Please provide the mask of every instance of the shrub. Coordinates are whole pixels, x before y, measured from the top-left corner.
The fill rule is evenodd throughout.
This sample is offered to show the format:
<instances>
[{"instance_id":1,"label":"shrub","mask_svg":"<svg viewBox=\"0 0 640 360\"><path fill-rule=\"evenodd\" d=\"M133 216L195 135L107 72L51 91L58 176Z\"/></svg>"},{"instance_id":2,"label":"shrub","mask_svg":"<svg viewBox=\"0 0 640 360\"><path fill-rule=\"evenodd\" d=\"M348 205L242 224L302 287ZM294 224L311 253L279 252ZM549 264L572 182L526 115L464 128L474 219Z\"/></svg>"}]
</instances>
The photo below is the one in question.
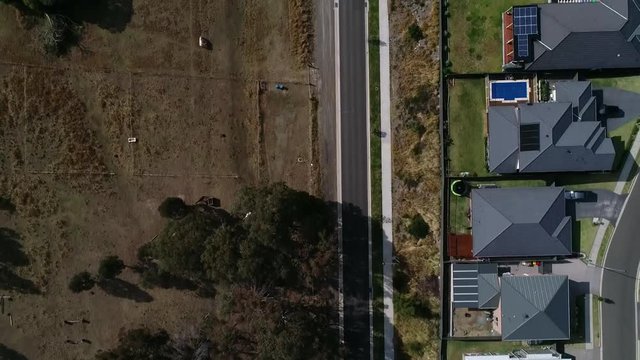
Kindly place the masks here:
<instances>
[{"instance_id":1,"label":"shrub","mask_svg":"<svg viewBox=\"0 0 640 360\"><path fill-rule=\"evenodd\" d=\"M72 292L77 293L84 291L89 290L95 285L95 281L92 276L89 272L83 271L73 276L69 284L69 288Z\"/></svg>"},{"instance_id":2,"label":"shrub","mask_svg":"<svg viewBox=\"0 0 640 360\"><path fill-rule=\"evenodd\" d=\"M116 256L112 255L113 256L108 256L103 259L100 263L98 271L98 275L101 280L109 279L113 279L121 273L125 266L123 261Z\"/></svg>"},{"instance_id":3,"label":"shrub","mask_svg":"<svg viewBox=\"0 0 640 360\"><path fill-rule=\"evenodd\" d=\"M167 218L176 219L184 217L188 212L188 207L182 199L177 197L168 197L162 202L158 208L158 210L161 216Z\"/></svg>"},{"instance_id":4,"label":"shrub","mask_svg":"<svg viewBox=\"0 0 640 360\"><path fill-rule=\"evenodd\" d=\"M420 40L424 39L424 35L421 28L420 27L417 23L412 23L409 27L407 31L409 38L416 42L420 41Z\"/></svg>"},{"instance_id":5,"label":"shrub","mask_svg":"<svg viewBox=\"0 0 640 360\"><path fill-rule=\"evenodd\" d=\"M429 234L429 229L428 225L424 220L421 215L417 214L412 217L406 231L417 239L421 239L425 237Z\"/></svg>"}]
</instances>

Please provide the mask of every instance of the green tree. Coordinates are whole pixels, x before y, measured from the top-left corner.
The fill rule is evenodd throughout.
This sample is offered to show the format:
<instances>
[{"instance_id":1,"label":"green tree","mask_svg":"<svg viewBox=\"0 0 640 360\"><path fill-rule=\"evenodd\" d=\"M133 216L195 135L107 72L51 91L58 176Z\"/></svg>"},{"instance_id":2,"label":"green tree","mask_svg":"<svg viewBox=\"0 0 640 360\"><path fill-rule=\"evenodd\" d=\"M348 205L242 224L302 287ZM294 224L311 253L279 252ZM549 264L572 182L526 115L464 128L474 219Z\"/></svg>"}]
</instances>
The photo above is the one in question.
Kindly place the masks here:
<instances>
[{"instance_id":1,"label":"green tree","mask_svg":"<svg viewBox=\"0 0 640 360\"><path fill-rule=\"evenodd\" d=\"M184 217L188 212L189 208L181 198L175 197L168 197L162 202L158 208L159 213L163 217L173 219L178 219Z\"/></svg>"},{"instance_id":2,"label":"green tree","mask_svg":"<svg viewBox=\"0 0 640 360\"><path fill-rule=\"evenodd\" d=\"M72 292L77 293L84 291L89 290L95 285L95 281L90 273L86 271L84 271L77 274L72 277L69 284L69 288Z\"/></svg>"},{"instance_id":3,"label":"green tree","mask_svg":"<svg viewBox=\"0 0 640 360\"><path fill-rule=\"evenodd\" d=\"M238 238L242 237L239 233L240 227L224 225L215 232L213 236L208 239L205 246L205 250L201 258L203 264L208 278L217 282L231 282L236 279L238 271L237 266L239 258Z\"/></svg>"},{"instance_id":4,"label":"green tree","mask_svg":"<svg viewBox=\"0 0 640 360\"><path fill-rule=\"evenodd\" d=\"M125 267L124 263L118 256L112 255L113 256L108 256L101 260L98 271L98 275L101 280L112 279L118 276L122 271Z\"/></svg>"},{"instance_id":5,"label":"green tree","mask_svg":"<svg viewBox=\"0 0 640 360\"><path fill-rule=\"evenodd\" d=\"M201 260L202 255L205 250L205 244L208 238L212 236L217 228L225 221L224 217L214 214L195 211L178 220L170 220L167 225L155 241L151 244L150 253L154 258L159 260L159 264L161 269L170 273L182 276L193 277L199 277L203 274L204 270Z\"/></svg>"}]
</instances>

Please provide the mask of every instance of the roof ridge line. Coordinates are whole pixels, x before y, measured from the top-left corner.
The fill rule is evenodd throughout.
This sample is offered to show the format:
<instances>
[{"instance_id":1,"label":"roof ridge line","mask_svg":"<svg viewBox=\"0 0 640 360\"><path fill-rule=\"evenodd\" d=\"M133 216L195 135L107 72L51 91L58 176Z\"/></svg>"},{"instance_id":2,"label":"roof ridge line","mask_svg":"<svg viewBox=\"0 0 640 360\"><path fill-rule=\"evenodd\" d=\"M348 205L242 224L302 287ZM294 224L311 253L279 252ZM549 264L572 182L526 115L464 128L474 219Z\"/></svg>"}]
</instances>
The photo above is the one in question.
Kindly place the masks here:
<instances>
[{"instance_id":1,"label":"roof ridge line","mask_svg":"<svg viewBox=\"0 0 640 360\"><path fill-rule=\"evenodd\" d=\"M534 317L541 312L543 312L544 311L540 309L534 304L518 289L512 285L510 283L510 286L515 292L519 294L524 301L525 301L538 311L538 313L532 317L531 315L527 320L523 322L509 334L512 334L518 330L525 324ZM520 276L516 276L512 275L509 277L518 277ZM503 334L504 338L505 334Z\"/></svg>"},{"instance_id":2,"label":"roof ridge line","mask_svg":"<svg viewBox=\"0 0 640 360\"><path fill-rule=\"evenodd\" d=\"M491 202L481 195L481 192L476 192L475 194L482 198L487 204L491 205L491 209L492 208L506 220L509 224L509 225L494 237L493 241L490 242L477 252L480 253L501 235L511 227L515 224L514 223L500 211L493 206L492 207Z\"/></svg>"},{"instance_id":3,"label":"roof ridge line","mask_svg":"<svg viewBox=\"0 0 640 360\"><path fill-rule=\"evenodd\" d=\"M619 16L626 21L628 21L628 18L625 17L617 11L605 3L601 0L598 1L598 2Z\"/></svg>"}]
</instances>

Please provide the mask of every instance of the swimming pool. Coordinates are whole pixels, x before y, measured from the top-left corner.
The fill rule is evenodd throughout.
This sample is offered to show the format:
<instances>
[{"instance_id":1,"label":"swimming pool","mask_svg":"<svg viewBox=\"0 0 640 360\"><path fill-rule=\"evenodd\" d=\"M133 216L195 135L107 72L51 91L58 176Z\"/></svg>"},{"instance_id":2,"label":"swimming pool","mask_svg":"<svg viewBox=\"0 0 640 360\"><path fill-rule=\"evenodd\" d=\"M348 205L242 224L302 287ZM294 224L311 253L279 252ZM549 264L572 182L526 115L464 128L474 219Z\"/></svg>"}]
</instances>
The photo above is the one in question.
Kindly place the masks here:
<instances>
[{"instance_id":1,"label":"swimming pool","mask_svg":"<svg viewBox=\"0 0 640 360\"><path fill-rule=\"evenodd\" d=\"M490 82L490 100L493 101L509 102L526 101L528 100L529 88L529 80L499 80Z\"/></svg>"}]
</instances>

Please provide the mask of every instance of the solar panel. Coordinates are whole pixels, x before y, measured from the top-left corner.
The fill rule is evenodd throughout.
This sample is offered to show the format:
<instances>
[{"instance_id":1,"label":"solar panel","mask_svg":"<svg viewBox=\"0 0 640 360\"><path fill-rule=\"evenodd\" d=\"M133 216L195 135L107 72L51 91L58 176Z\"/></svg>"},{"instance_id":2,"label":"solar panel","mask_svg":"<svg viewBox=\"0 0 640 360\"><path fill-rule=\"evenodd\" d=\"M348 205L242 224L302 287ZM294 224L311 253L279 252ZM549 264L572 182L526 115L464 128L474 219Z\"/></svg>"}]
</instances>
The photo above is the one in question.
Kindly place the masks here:
<instances>
[{"instance_id":1,"label":"solar panel","mask_svg":"<svg viewBox=\"0 0 640 360\"><path fill-rule=\"evenodd\" d=\"M515 35L519 36L526 35L538 35L538 8L535 6L531 6L527 7L513 7L513 21L514 31Z\"/></svg>"},{"instance_id":2,"label":"solar panel","mask_svg":"<svg viewBox=\"0 0 640 360\"><path fill-rule=\"evenodd\" d=\"M528 37L526 36L521 36L517 37L517 53L519 57L525 57L525 58L529 56L529 44Z\"/></svg>"},{"instance_id":3,"label":"solar panel","mask_svg":"<svg viewBox=\"0 0 640 360\"><path fill-rule=\"evenodd\" d=\"M539 131L540 125L538 124L525 124L520 126L520 151L540 151L540 142L539 137L540 129Z\"/></svg>"}]
</instances>

